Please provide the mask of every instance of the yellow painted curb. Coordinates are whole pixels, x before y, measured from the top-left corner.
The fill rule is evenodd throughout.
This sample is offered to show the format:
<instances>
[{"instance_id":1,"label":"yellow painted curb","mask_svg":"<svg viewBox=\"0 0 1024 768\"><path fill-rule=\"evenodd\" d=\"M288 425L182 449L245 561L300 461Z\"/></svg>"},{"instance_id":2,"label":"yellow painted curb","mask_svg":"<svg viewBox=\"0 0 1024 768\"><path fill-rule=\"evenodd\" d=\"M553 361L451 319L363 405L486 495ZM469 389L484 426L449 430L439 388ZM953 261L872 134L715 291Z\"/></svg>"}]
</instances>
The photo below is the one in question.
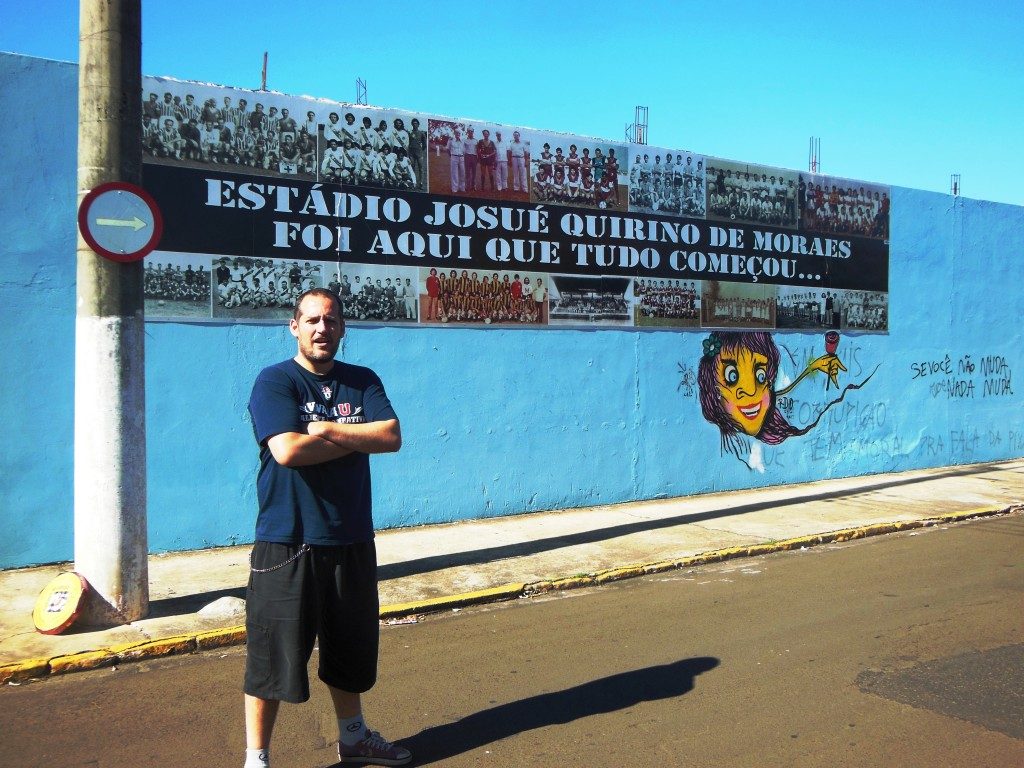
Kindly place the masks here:
<instances>
[{"instance_id":1,"label":"yellow painted curb","mask_svg":"<svg viewBox=\"0 0 1024 768\"><path fill-rule=\"evenodd\" d=\"M15 682L42 677L49 674L49 659L37 658L8 664L0 666L0 684Z\"/></svg>"},{"instance_id":2,"label":"yellow painted curb","mask_svg":"<svg viewBox=\"0 0 1024 768\"><path fill-rule=\"evenodd\" d=\"M120 661L129 661L190 652L196 650L196 640L194 635L180 635L148 641L123 644L111 647L109 651L117 656Z\"/></svg>"},{"instance_id":3,"label":"yellow painted curb","mask_svg":"<svg viewBox=\"0 0 1024 768\"><path fill-rule=\"evenodd\" d=\"M204 650L246 643L246 630L244 625L230 627L198 633L195 637L196 650Z\"/></svg>"},{"instance_id":4,"label":"yellow painted curb","mask_svg":"<svg viewBox=\"0 0 1024 768\"><path fill-rule=\"evenodd\" d=\"M554 579L550 581L551 589L555 590L581 588L582 587L591 586L595 584L595 578L591 575L577 575L558 579Z\"/></svg>"},{"instance_id":5,"label":"yellow painted curb","mask_svg":"<svg viewBox=\"0 0 1024 768\"><path fill-rule=\"evenodd\" d=\"M610 569L600 572L595 575L595 579L596 583L601 584L624 579L644 575L644 567L641 565Z\"/></svg>"},{"instance_id":6,"label":"yellow painted curb","mask_svg":"<svg viewBox=\"0 0 1024 768\"><path fill-rule=\"evenodd\" d=\"M974 518L1012 512L1019 509L1019 504L1006 507L985 507L944 514L922 519L875 524L825 533L806 535L789 539L720 549L681 558L676 560L637 564L601 571L594 574L581 574L570 577L538 581L524 586L524 594L528 595L557 590L573 589L635 577L694 567L738 558L764 555L879 535L961 521Z\"/></svg>"},{"instance_id":7,"label":"yellow painted curb","mask_svg":"<svg viewBox=\"0 0 1024 768\"><path fill-rule=\"evenodd\" d=\"M400 617L420 613L425 613L476 604L516 598L522 594L525 586L523 583L513 583L492 588L455 595L410 602L381 606L379 614L381 619Z\"/></svg>"},{"instance_id":8,"label":"yellow painted curb","mask_svg":"<svg viewBox=\"0 0 1024 768\"><path fill-rule=\"evenodd\" d=\"M117 656L106 650L88 651L60 656L50 659L49 666L50 675L72 672L85 671L115 664L118 660Z\"/></svg>"}]
</instances>

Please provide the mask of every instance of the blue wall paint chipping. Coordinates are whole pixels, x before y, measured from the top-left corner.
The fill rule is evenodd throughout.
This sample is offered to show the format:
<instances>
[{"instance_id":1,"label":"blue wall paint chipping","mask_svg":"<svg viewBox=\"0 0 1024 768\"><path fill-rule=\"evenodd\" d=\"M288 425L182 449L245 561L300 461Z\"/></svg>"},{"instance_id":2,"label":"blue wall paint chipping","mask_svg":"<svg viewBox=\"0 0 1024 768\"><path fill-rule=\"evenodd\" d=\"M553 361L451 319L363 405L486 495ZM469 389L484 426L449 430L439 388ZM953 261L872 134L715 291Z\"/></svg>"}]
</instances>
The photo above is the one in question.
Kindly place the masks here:
<instances>
[{"instance_id":1,"label":"blue wall paint chipping","mask_svg":"<svg viewBox=\"0 0 1024 768\"><path fill-rule=\"evenodd\" d=\"M401 417L405 442L400 454L374 457L375 517L379 528L709 492L1024 456L1024 332L1024 209L894 187L890 280L890 335L843 336L838 353L849 369L841 383L860 380L879 367L868 385L828 412L813 433L761 449L762 473L720 452L718 432L701 417L694 386L681 385L686 370L696 371L705 332L353 328L345 342L343 358L378 370ZM0 107L17 103L27 120L0 128L6 174L0 199L0 342L17 375L0 377L4 438L0 443L0 521L9 535L0 540L0 568L55 561L72 557L75 142L77 68L72 65L0 54ZM154 552L249 542L254 524L256 452L245 408L251 383L260 367L292 355L295 343L284 326L151 323L147 325L147 449L150 547ZM790 378L823 350L820 334L775 334ZM791 393L797 423L832 399L821 376L811 376ZM1004 357L1015 394L985 395L980 370L985 356ZM953 375L914 376L913 363L944 362L948 354ZM951 397L939 384L949 379L975 382L973 398ZM974 373L958 373L968 354Z\"/></svg>"}]
</instances>

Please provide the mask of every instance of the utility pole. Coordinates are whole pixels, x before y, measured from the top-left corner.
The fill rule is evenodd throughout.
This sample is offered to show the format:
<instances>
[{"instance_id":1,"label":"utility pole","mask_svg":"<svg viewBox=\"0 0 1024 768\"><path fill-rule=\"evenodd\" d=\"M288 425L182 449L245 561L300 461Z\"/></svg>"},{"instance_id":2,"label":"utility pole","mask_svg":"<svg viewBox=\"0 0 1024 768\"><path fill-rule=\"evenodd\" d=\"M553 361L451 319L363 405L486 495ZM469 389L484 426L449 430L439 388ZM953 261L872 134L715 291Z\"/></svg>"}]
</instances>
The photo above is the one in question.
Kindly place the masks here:
<instances>
[{"instance_id":1,"label":"utility pole","mask_svg":"<svg viewBox=\"0 0 1024 768\"><path fill-rule=\"evenodd\" d=\"M74 479L74 569L88 580L91 589L80 620L89 624L124 624L144 617L149 609L146 501L143 262L118 263L98 256L79 232L77 244L77 295L75 380ZM142 183L141 120L141 0L80 0L78 167L78 199L103 182Z\"/></svg>"}]
</instances>

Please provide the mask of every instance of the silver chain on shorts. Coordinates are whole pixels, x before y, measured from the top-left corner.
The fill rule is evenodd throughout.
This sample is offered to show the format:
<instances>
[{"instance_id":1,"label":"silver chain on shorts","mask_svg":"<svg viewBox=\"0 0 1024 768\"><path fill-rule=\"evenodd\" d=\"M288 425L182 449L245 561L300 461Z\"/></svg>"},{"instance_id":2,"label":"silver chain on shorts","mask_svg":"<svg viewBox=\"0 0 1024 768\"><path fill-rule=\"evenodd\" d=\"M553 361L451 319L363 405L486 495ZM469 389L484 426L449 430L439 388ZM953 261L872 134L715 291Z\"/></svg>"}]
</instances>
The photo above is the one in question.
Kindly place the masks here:
<instances>
[{"instance_id":1,"label":"silver chain on shorts","mask_svg":"<svg viewBox=\"0 0 1024 768\"><path fill-rule=\"evenodd\" d=\"M303 543L299 549L294 555L283 562L268 568L260 569L254 567L252 561L253 552L250 552L250 570L254 573L265 573L274 571L283 567L293 562L303 555L305 552L309 551L310 547L308 543Z\"/></svg>"}]
</instances>

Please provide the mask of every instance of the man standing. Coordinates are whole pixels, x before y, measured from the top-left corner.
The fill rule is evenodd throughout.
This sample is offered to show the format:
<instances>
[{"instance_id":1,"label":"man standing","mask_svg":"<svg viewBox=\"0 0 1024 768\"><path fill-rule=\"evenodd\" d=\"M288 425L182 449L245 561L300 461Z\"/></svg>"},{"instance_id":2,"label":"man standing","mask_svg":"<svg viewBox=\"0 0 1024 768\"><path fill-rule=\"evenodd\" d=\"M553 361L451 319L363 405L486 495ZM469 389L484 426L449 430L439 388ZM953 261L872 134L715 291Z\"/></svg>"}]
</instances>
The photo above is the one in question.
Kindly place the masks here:
<instances>
[{"instance_id":1,"label":"man standing","mask_svg":"<svg viewBox=\"0 0 1024 768\"><path fill-rule=\"evenodd\" d=\"M474 127L468 126L466 130L466 136L463 142L464 146L464 153L466 180L464 186L464 191L473 192L479 190L480 186L477 168L478 161L477 150L477 140L474 135Z\"/></svg>"},{"instance_id":2,"label":"man standing","mask_svg":"<svg viewBox=\"0 0 1024 768\"><path fill-rule=\"evenodd\" d=\"M528 149L521 139L520 131L514 131L512 143L508 147L508 157L512 164L513 176L513 191L520 192L527 192L526 170L528 163Z\"/></svg>"},{"instance_id":3,"label":"man standing","mask_svg":"<svg viewBox=\"0 0 1024 768\"><path fill-rule=\"evenodd\" d=\"M505 191L508 186L509 154L508 145L508 141L503 138L501 131L496 131L494 143L496 150L496 160L495 185L497 191Z\"/></svg>"},{"instance_id":4,"label":"man standing","mask_svg":"<svg viewBox=\"0 0 1024 768\"><path fill-rule=\"evenodd\" d=\"M247 653L245 678L246 768L268 768L269 744L280 701L303 702L310 698L306 666L315 642L319 641L319 676L329 688L338 721L340 761L403 766L411 760L410 751L394 745L367 727L361 711L360 693L370 690L376 680L379 624L379 610L371 505L369 454L399 451L401 444L400 425L379 378L372 370L334 360L345 330L337 295L318 287L300 295L289 327L298 344L295 357L264 369L257 378L249 402L255 437L260 446L260 467L257 480L259 508L246 603Z\"/></svg>"},{"instance_id":5,"label":"man standing","mask_svg":"<svg viewBox=\"0 0 1024 768\"><path fill-rule=\"evenodd\" d=\"M413 167L416 181L414 185L418 188L425 187L425 159L427 152L427 134L420 129L420 121L414 117L411 121L412 129L409 133L409 148L408 155Z\"/></svg>"},{"instance_id":6,"label":"man standing","mask_svg":"<svg viewBox=\"0 0 1024 768\"><path fill-rule=\"evenodd\" d=\"M298 125L295 119L290 116L288 108L283 108L278 123L278 129L283 139L285 134L291 134L294 140L298 131Z\"/></svg>"},{"instance_id":7,"label":"man standing","mask_svg":"<svg viewBox=\"0 0 1024 768\"><path fill-rule=\"evenodd\" d=\"M415 289L411 284L411 279L406 277L404 288L405 316L408 319L416 319L416 294Z\"/></svg>"},{"instance_id":8,"label":"man standing","mask_svg":"<svg viewBox=\"0 0 1024 768\"><path fill-rule=\"evenodd\" d=\"M450 166L451 192L455 194L466 191L466 178L465 145L457 128L448 141L450 157Z\"/></svg>"},{"instance_id":9,"label":"man standing","mask_svg":"<svg viewBox=\"0 0 1024 768\"><path fill-rule=\"evenodd\" d=\"M489 183L491 191L496 191L495 178L497 151L496 146L490 138L490 133L488 129L482 129L482 139L476 143L476 149L478 168L477 188L484 191Z\"/></svg>"}]
</instances>

